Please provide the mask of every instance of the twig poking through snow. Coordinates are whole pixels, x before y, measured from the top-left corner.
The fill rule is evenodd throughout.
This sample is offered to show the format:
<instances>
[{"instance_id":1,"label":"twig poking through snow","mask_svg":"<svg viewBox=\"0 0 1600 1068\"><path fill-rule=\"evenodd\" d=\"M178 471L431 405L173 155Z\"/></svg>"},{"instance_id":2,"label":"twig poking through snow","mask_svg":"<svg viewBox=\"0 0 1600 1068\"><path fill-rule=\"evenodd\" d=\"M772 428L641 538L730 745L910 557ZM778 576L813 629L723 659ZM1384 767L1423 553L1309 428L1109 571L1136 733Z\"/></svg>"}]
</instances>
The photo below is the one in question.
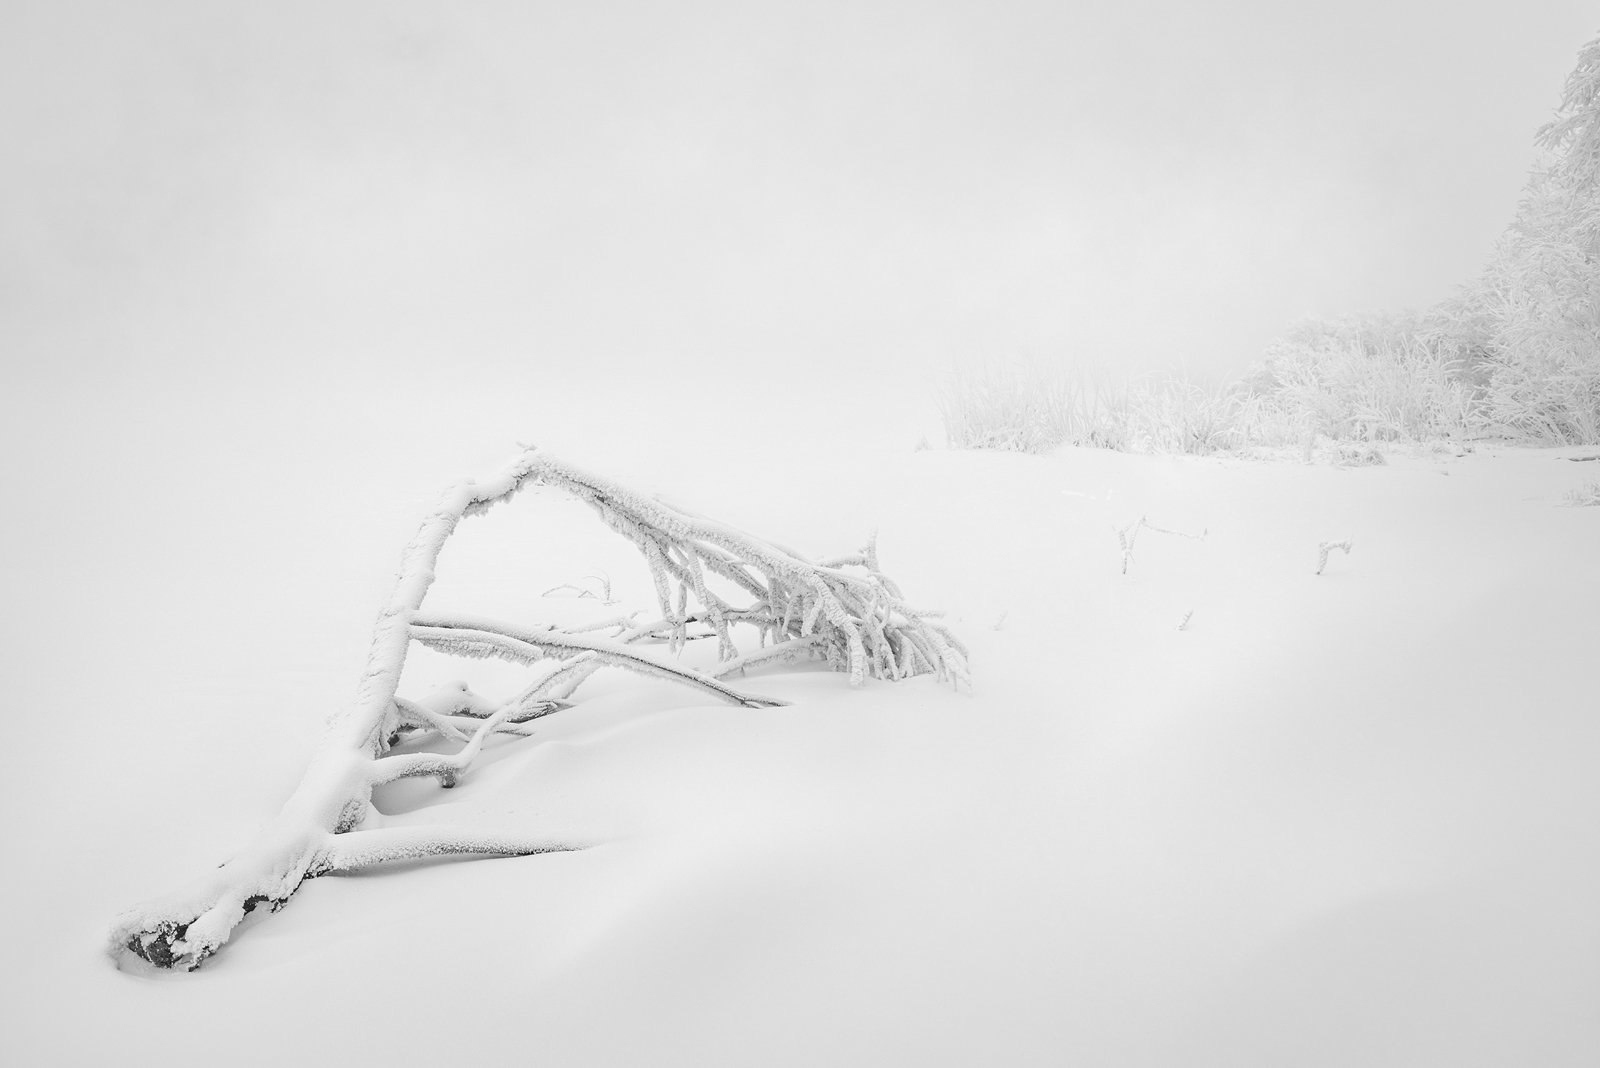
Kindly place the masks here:
<instances>
[{"instance_id":1,"label":"twig poking through snow","mask_svg":"<svg viewBox=\"0 0 1600 1068\"><path fill-rule=\"evenodd\" d=\"M596 593L586 585L581 586L573 583L565 583L545 590L540 597L548 597L562 591L573 591L578 598L596 598ZM612 600L611 584L608 577L602 574L584 576L580 581L586 583L592 581L599 583L601 592L597 597L607 605L617 603Z\"/></svg>"},{"instance_id":2,"label":"twig poking through snow","mask_svg":"<svg viewBox=\"0 0 1600 1068\"><path fill-rule=\"evenodd\" d=\"M1145 528L1153 532L1197 540L1204 540L1208 533L1208 529L1203 529L1199 535L1158 527L1150 523L1144 515L1132 523L1128 527L1116 530L1122 554L1122 574L1127 574L1129 565L1133 557L1133 550L1139 532Z\"/></svg>"},{"instance_id":3,"label":"twig poking through snow","mask_svg":"<svg viewBox=\"0 0 1600 1068\"><path fill-rule=\"evenodd\" d=\"M1194 612L1191 608L1184 616L1177 628L1180 631L1186 631L1192 618Z\"/></svg>"},{"instance_id":4,"label":"twig poking through snow","mask_svg":"<svg viewBox=\"0 0 1600 1068\"><path fill-rule=\"evenodd\" d=\"M1315 573L1320 576L1325 568L1331 552L1336 549L1342 550L1347 556L1350 552L1352 547L1352 539L1346 539L1338 542L1330 541L1324 541L1319 544L1319 562Z\"/></svg>"}]
</instances>

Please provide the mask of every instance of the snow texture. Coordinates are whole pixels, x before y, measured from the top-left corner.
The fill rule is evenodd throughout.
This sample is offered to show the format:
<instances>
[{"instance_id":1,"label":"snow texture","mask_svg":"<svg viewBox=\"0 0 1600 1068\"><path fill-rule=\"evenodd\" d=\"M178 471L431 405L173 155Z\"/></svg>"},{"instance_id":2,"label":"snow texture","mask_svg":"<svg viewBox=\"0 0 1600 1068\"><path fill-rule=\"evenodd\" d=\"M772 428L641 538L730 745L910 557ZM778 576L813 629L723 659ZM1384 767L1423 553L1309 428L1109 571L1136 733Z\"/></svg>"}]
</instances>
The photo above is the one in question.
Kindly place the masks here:
<instances>
[{"instance_id":1,"label":"snow texture","mask_svg":"<svg viewBox=\"0 0 1600 1068\"><path fill-rule=\"evenodd\" d=\"M1592 449L1391 456L1387 466L1352 469L1063 451L1043 458L910 450L914 435L782 458L756 449L702 467L601 441L595 463L749 530L771 530L818 558L874 527L884 564L910 594L947 608L982 671L956 695L929 676L852 690L814 661L764 667L757 690L788 705L759 711L619 671L592 675L564 712L500 726L453 791L414 777L375 787L361 828L417 835L391 852L419 857L429 828L455 838L532 828L542 837L489 846L592 848L476 863L412 862L309 884L288 909L246 929L192 977L155 984L105 966L104 918L135 893L256 839L316 745L323 710L349 689L395 544L430 507L407 489L451 472L432 435L384 457L271 449L274 466L234 513L139 509L147 497L178 501L180 465L55 506L65 519L19 547L17 660L12 692L22 707L78 730L62 744L35 747L4 784L9 875L0 886L14 929L0 1049L9 1064L419 1064L533 1056L558 1065L1285 1065L1588 1065L1599 1043L1600 936L1593 653L1600 509L1564 507L1565 495L1593 479ZM440 555L428 613L585 626L615 620L620 607L536 593L603 568L625 606L653 603L655 585L631 543L611 538L566 494L538 490L486 523L462 524ZM438 656L413 646L400 691L468 737L500 702L467 695L521 694L529 668ZM418 1002L418 986L470 992L473 1026L373 1025ZM44 635L78 632L83 613L140 621L91 658ZM1113 532L1140 515L1205 540L1142 533L1126 576ZM137 554L66 538L111 511L144 520L108 527ZM715 674L716 638L688 638L683 666ZM1363 547L1313 575L1319 543L1350 536ZM392 751L449 754L462 742L434 737ZM224 566L232 559L296 561L296 570ZM668 632L628 647L666 652Z\"/></svg>"}]
</instances>

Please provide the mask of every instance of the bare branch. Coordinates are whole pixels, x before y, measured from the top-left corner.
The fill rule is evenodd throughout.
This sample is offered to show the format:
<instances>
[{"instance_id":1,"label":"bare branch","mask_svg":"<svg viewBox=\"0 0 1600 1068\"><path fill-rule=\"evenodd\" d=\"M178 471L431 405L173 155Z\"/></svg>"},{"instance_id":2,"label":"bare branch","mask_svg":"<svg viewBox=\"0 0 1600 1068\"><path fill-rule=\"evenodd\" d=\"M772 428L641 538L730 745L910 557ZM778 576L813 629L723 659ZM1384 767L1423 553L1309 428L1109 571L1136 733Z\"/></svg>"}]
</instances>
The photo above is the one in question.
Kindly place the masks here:
<instances>
[{"instance_id":1,"label":"bare branch","mask_svg":"<svg viewBox=\"0 0 1600 1068\"><path fill-rule=\"evenodd\" d=\"M127 912L112 930L111 950L120 961L130 956L162 968L193 969L224 944L244 915L265 903L276 911L314 875L357 870L390 861L442 856L529 854L579 848L586 844L571 837L419 828L360 828L371 812L373 788L405 778L432 776L448 787L469 770L492 735L531 736L530 722L570 705L567 700L592 673L608 665L687 686L740 707L765 708L785 702L736 691L720 678L765 663L819 655L858 685L869 675L890 680L928 671L955 684L967 680L966 651L933 614L910 607L878 568L875 542L853 555L816 564L788 548L604 480L530 449L491 480L459 483L445 492L406 547L393 593L378 618L355 701L333 717L295 793L254 844L177 895ZM606 524L634 542L646 559L663 619L641 626L633 613L572 629L422 613L442 546L465 516L479 515L534 484L563 489L592 506ZM449 653L535 665L541 670L513 697L496 703L457 683L415 700L396 693L412 640ZM689 624L705 625L718 640L722 663L711 675L684 666L640 646L664 638L675 652L691 639ZM426 730L461 746L454 754L389 752L401 735ZM733 639L737 625L754 627L761 647L741 656ZM711 586L713 576L753 599L737 608ZM592 595L592 591L572 584L547 590ZM609 599L607 576L584 576L599 582Z\"/></svg>"},{"instance_id":2,"label":"bare branch","mask_svg":"<svg viewBox=\"0 0 1600 1068\"><path fill-rule=\"evenodd\" d=\"M475 618L434 617L418 615L412 627L413 637L423 644L460 655L501 658L512 662L531 663L545 656L589 652L607 663L643 674L700 688L726 702L747 707L770 707L787 703L779 700L744 694L727 687L714 678L672 662L657 659L632 646L590 637L581 637L550 630L529 630L498 621Z\"/></svg>"},{"instance_id":3,"label":"bare branch","mask_svg":"<svg viewBox=\"0 0 1600 1068\"><path fill-rule=\"evenodd\" d=\"M332 837L324 852L326 870L335 873L357 872L385 863L443 857L478 856L523 856L584 849L593 844L587 841L529 834L522 832L493 833L420 827L406 827L358 831Z\"/></svg>"}]
</instances>

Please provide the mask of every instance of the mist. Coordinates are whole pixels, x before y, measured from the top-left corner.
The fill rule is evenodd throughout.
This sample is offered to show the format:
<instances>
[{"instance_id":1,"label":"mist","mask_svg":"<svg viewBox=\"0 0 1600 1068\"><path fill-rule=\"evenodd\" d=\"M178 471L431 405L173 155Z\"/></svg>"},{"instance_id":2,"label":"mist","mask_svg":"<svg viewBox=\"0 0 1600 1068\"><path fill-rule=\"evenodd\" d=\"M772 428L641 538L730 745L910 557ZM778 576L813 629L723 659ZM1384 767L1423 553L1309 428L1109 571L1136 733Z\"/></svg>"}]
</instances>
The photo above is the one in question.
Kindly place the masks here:
<instances>
[{"instance_id":1,"label":"mist","mask_svg":"<svg viewBox=\"0 0 1600 1068\"><path fill-rule=\"evenodd\" d=\"M11 396L130 403L306 411L384 403L406 418L515 397L548 415L623 403L721 404L738 420L798 397L827 399L851 419L894 408L926 418L930 376L957 363L1019 357L1100 367L1233 374L1297 317L1429 304L1472 275L1513 212L1536 126L1547 118L1593 13L1582 3L1440 5L1412 2L1355 5L952 3L746 4L285 3L270 5L9 3L1 17L0 332ZM532 416L488 427L498 440L540 435Z\"/></svg>"},{"instance_id":2,"label":"mist","mask_svg":"<svg viewBox=\"0 0 1600 1068\"><path fill-rule=\"evenodd\" d=\"M1474 275L1513 216L1542 124L1594 23L1593 2L1453 3L646 3L8 0L0 6L0 470L6 694L32 734L0 782L0 856L27 859L0 887L16 967L0 971L0 1062L125 1062L149 1047L174 1063L310 1063L435 1063L469 1050L530 1050L561 1063L1160 1063L1587 1063L1596 985L1592 619L1597 509L1561 506L1600 492L1593 453L1456 439L1349 444L1310 420L1268 444L1283 462L1061 447L1043 455L945 448L935 397L941 375L982 360L1031 360L1087 373L1239 374L1295 319L1428 305ZM188 866L209 880L240 843L284 841L269 821L333 714L384 672L426 553L394 566L447 485L498 471L523 443L832 565L870 538L909 599L877 585L857 630L937 609L972 651L974 688L847 680L804 664L749 679L793 709L700 708L630 675L438 806L447 823L484 817L601 843L585 852L325 881L179 994L113 970L102 944L114 914ZM442 606L558 622L652 605L651 566L575 499L534 489L441 555ZM470 998L470 1027L412 1026L417 974ZM295 802L288 823L350 833L351 806ZM162 922L169 948L192 927L155 910L115 937L118 955ZM414 681L364 704L381 741ZM617 575L620 605L558 594Z\"/></svg>"}]
</instances>

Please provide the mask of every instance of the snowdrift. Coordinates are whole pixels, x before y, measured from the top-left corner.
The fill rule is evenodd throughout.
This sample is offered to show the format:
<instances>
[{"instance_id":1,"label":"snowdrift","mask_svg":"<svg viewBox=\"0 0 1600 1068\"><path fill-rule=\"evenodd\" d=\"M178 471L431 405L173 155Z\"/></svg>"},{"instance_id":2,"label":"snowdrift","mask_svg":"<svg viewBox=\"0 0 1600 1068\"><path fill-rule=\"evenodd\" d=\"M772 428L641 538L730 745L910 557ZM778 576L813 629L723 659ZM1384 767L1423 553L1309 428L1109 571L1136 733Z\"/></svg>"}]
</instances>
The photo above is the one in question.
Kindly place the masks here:
<instances>
[{"instance_id":1,"label":"snowdrift","mask_svg":"<svg viewBox=\"0 0 1600 1068\"><path fill-rule=\"evenodd\" d=\"M1352 469L1067 451L1044 457L902 450L854 463L753 458L655 467L652 485L673 500L822 557L852 548L875 526L884 569L946 620L971 651L971 692L924 676L851 688L846 676L802 664L753 670L746 684L789 704L738 708L625 675L597 676L583 705L541 721L533 740L490 742L439 818L581 835L602 844L574 853L445 864L422 862L311 883L279 917L242 926L227 952L181 980L119 974L100 949L105 921L128 901L222 858L288 795L325 712L347 695L396 542L357 522L254 566L368 555L372 573L304 586L292 612L232 601L224 582L142 585L146 621L122 618L95 660L42 651L26 665L25 709L66 726L7 783L5 904L14 924L0 1045L10 1063L426 1063L463 1056L569 1065L1061 1064L1244 1065L1583 1064L1599 1046L1600 942L1594 661L1600 508L1565 507L1567 493L1600 473L1572 452L1481 450L1469 456L1392 455L1387 466ZM604 613L604 599L650 604L653 583L632 549L568 501L539 499L506 521L465 528L439 560L436 611ZM437 782L415 778L378 787L372 802L388 821L441 810ZM424 654L407 662L407 687L460 671ZM1319 545L1350 540L1319 573ZM506 685L486 664L474 690ZM1145 517L1130 555L1119 536Z\"/></svg>"}]
</instances>

